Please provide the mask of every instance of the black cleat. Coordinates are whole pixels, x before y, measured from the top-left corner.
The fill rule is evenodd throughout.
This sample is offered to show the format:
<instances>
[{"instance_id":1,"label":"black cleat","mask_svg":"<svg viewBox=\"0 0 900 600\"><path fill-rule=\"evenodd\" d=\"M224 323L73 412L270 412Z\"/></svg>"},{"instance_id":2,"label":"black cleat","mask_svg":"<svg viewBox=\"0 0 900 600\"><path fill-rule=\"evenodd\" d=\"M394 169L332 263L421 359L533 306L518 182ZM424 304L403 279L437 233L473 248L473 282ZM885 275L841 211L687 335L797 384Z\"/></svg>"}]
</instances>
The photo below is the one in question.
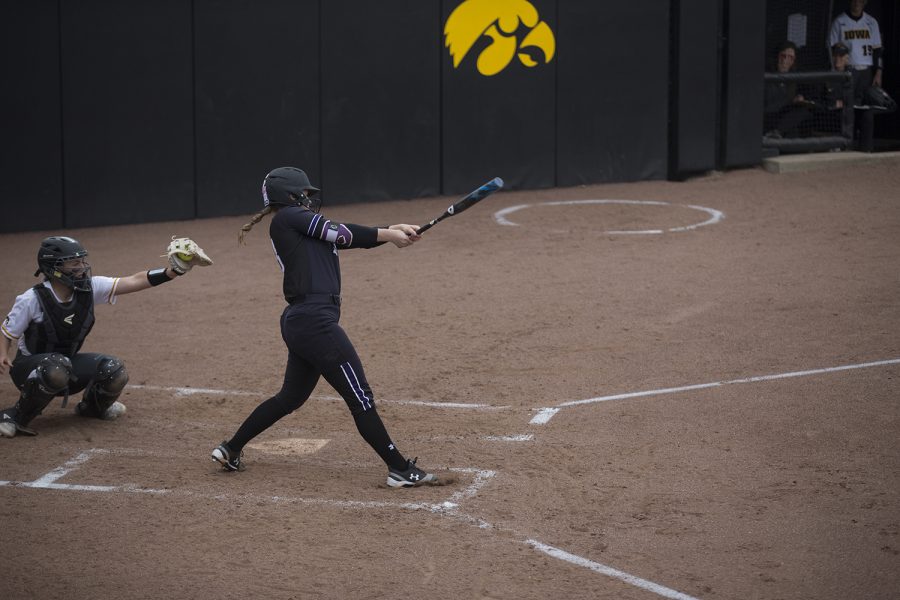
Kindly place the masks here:
<instances>
[{"instance_id":1,"label":"black cleat","mask_svg":"<svg viewBox=\"0 0 900 600\"><path fill-rule=\"evenodd\" d=\"M0 415L0 436L10 438L15 437L17 430L17 424L13 418L5 412Z\"/></svg>"},{"instance_id":2,"label":"black cleat","mask_svg":"<svg viewBox=\"0 0 900 600\"><path fill-rule=\"evenodd\" d=\"M18 423L12 415L9 411L3 411L0 415L0 437L5 437L10 438L14 437L17 433L30 436L36 436L37 432L34 430Z\"/></svg>"},{"instance_id":3,"label":"black cleat","mask_svg":"<svg viewBox=\"0 0 900 600\"><path fill-rule=\"evenodd\" d=\"M220 463L225 471L241 471L245 468L241 461L243 452L236 455L228 446L226 442L224 441L212 451L211 456L212 460Z\"/></svg>"},{"instance_id":4,"label":"black cleat","mask_svg":"<svg viewBox=\"0 0 900 600\"><path fill-rule=\"evenodd\" d=\"M425 472L416 466L417 458L407 461L407 465L405 470L400 471L390 468L387 480L387 485L391 487L411 487L429 484L432 485L438 483L438 478L433 474Z\"/></svg>"}]
</instances>

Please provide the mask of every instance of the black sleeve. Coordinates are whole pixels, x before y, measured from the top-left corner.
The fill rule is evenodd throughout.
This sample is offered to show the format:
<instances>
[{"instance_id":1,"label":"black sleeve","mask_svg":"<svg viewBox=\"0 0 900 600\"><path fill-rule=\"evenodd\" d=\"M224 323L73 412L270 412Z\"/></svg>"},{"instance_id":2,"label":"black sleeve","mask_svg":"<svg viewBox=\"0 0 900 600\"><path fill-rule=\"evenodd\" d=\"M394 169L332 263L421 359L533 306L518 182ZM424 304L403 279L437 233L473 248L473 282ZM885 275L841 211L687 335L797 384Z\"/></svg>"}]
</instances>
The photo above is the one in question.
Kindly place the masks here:
<instances>
[{"instance_id":1,"label":"black sleeve","mask_svg":"<svg viewBox=\"0 0 900 600\"><path fill-rule=\"evenodd\" d=\"M338 245L345 248L371 248L385 243L377 241L377 232L379 228L349 223L345 224L338 224L349 230L351 234L349 244L342 246Z\"/></svg>"},{"instance_id":2,"label":"black sleeve","mask_svg":"<svg viewBox=\"0 0 900 600\"><path fill-rule=\"evenodd\" d=\"M369 248L378 245L377 238L377 228L349 223L342 223L330 220L322 215L303 208L293 208L285 215L288 226L303 235L316 239L336 244L339 248Z\"/></svg>"},{"instance_id":3,"label":"black sleeve","mask_svg":"<svg viewBox=\"0 0 900 600\"><path fill-rule=\"evenodd\" d=\"M883 69L882 61L883 53L883 47L878 47L873 50L873 65L875 69Z\"/></svg>"}]
</instances>

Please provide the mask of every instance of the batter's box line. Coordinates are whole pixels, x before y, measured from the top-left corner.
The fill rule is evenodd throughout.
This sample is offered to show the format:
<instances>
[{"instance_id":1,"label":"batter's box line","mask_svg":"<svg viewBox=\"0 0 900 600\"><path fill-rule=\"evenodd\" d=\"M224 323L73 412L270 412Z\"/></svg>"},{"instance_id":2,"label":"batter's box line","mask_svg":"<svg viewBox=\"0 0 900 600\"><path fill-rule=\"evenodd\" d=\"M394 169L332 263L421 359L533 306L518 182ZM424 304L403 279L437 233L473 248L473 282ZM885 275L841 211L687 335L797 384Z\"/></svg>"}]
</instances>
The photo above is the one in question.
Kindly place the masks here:
<instances>
[{"instance_id":1,"label":"batter's box line","mask_svg":"<svg viewBox=\"0 0 900 600\"><path fill-rule=\"evenodd\" d=\"M140 487L134 484L126 484L113 486L107 485L93 485L57 483L58 480L75 470L85 463L95 454L108 454L109 452L103 449L93 449L80 453L62 465L52 470L33 481L27 482L0 480L0 487L8 486L14 487L90 492L116 492L166 494L168 490L145 488Z\"/></svg>"},{"instance_id":2,"label":"batter's box line","mask_svg":"<svg viewBox=\"0 0 900 600\"><path fill-rule=\"evenodd\" d=\"M172 496L186 496L208 498L219 500L251 500L259 502L315 504L336 506L342 508L401 508L417 510L425 510L436 513L457 511L461 502L475 497L481 489L496 475L496 471L473 468L449 468L453 472L473 474L473 482L464 489L455 491L445 501L437 503L427 503L384 501L365 501L322 499L287 496L252 494L205 493L180 489L157 489L141 487L135 484L109 485L94 485L58 483L59 479L78 469L95 455L108 455L149 456L147 452L125 449L113 450L93 448L77 455L62 465L30 482L0 480L0 487L14 487L88 492L108 492L145 493Z\"/></svg>"},{"instance_id":3,"label":"batter's box line","mask_svg":"<svg viewBox=\"0 0 900 600\"><path fill-rule=\"evenodd\" d=\"M197 395L241 396L250 397L263 397L269 393L252 392L241 390L184 387L172 386L160 386L141 384L128 385L128 389L171 392L177 397ZM512 408L508 405L498 406L482 403L445 402L434 401L381 398L375 402L382 403L450 409L504 410ZM317 400L336 401L344 401L340 396L324 395L315 395L310 398Z\"/></svg>"},{"instance_id":4,"label":"batter's box line","mask_svg":"<svg viewBox=\"0 0 900 600\"><path fill-rule=\"evenodd\" d=\"M459 502L473 498L496 475L496 471L473 468L450 468L455 472L475 474L473 482L464 489L456 491L445 501L437 504L409 502L338 500L282 496L268 496L257 494L202 493L191 490L158 489L144 488L131 484L110 486L56 483L59 479L78 469L95 455L113 455L148 456L146 452L129 449L110 449L93 448L78 454L68 461L31 482L21 482L0 480L0 487L15 487L86 492L107 492L144 493L168 497L193 497L225 501L244 500L277 504L298 504L334 506L341 508L360 509L376 508L421 510L447 517L481 529L493 530L517 537L518 541L554 558L582 567L673 600L693 600L697 599L667 587L570 553L531 538L521 539L522 536L505 527L498 527L478 517L459 511Z\"/></svg>"},{"instance_id":5,"label":"batter's box line","mask_svg":"<svg viewBox=\"0 0 900 600\"><path fill-rule=\"evenodd\" d=\"M758 376L722 381L651 390L632 392L564 402L552 407L533 409L536 413L529 422L533 425L545 425L563 408L587 404L641 397L654 396L721 387L728 385L763 382L852 370L900 364L900 358L877 361L798 371Z\"/></svg>"}]
</instances>

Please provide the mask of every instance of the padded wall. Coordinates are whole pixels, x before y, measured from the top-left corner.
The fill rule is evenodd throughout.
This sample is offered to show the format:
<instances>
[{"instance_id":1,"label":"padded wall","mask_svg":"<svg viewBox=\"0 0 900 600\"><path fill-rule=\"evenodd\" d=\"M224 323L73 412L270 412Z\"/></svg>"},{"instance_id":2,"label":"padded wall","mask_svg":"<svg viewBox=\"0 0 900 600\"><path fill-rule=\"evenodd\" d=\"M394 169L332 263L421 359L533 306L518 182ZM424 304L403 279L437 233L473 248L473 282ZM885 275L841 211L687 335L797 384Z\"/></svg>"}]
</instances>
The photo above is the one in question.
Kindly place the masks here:
<instances>
[{"instance_id":1,"label":"padded wall","mask_svg":"<svg viewBox=\"0 0 900 600\"><path fill-rule=\"evenodd\" d=\"M669 3L656 0L638 0L612 5L591 0L567 0L559 4L560 46L558 92L558 186L568 186L588 183L666 178L668 157Z\"/></svg>"},{"instance_id":2,"label":"padded wall","mask_svg":"<svg viewBox=\"0 0 900 600\"><path fill-rule=\"evenodd\" d=\"M296 166L305 170L315 183L321 177L319 115L319 0L194 0L194 33L197 217L254 213L262 207L261 184L268 171L281 166Z\"/></svg>"},{"instance_id":3,"label":"padded wall","mask_svg":"<svg viewBox=\"0 0 900 600\"><path fill-rule=\"evenodd\" d=\"M765 29L765 2L761 0L727 0L725 18L726 37L723 105L724 109L723 152L722 166L728 168L758 165L762 159L763 76L758 75L764 72L765 39L762 33Z\"/></svg>"},{"instance_id":4,"label":"padded wall","mask_svg":"<svg viewBox=\"0 0 900 600\"><path fill-rule=\"evenodd\" d=\"M883 88L896 100L900 99L900 42L900 2L883 2L880 18L880 26L883 38L891 41L885 43L884 54L885 71L883 75ZM891 139L896 141L900 140L900 111L891 114L880 116L876 132L877 137Z\"/></svg>"},{"instance_id":5,"label":"padded wall","mask_svg":"<svg viewBox=\"0 0 900 600\"><path fill-rule=\"evenodd\" d=\"M63 208L59 74L59 31L58 4L56 0L32 0L28 2L15 2L4 8L0 24L0 70L4 89L0 96L0 120L3 132L0 148L0 232L9 232L42 229L56 229L62 226Z\"/></svg>"},{"instance_id":6,"label":"padded wall","mask_svg":"<svg viewBox=\"0 0 900 600\"><path fill-rule=\"evenodd\" d=\"M765 0L637 0L613 6L591 0L532 0L518 3L402 0L160 0L149 3L136 0L31 1L14 3L3 18L2 80L12 82L0 101L6 143L0 151L0 200L5 210L0 231L16 231L248 214L260 207L259 187L264 174L276 166L295 165L305 169L331 204L465 193L494 176L504 177L509 190L674 177L709 169L715 151L715 168L748 166L760 163L762 81L765 29ZM888 11L886 27L896 31L896 11Z\"/></svg>"},{"instance_id":7,"label":"padded wall","mask_svg":"<svg viewBox=\"0 0 900 600\"><path fill-rule=\"evenodd\" d=\"M65 225L75 227L191 218L195 216L194 195L191 22L191 4L177 0L138 1L140 0L61 2L61 33L64 163L66 193Z\"/></svg>"},{"instance_id":8,"label":"padded wall","mask_svg":"<svg viewBox=\"0 0 900 600\"><path fill-rule=\"evenodd\" d=\"M532 4L537 11L537 19L516 22L516 15L479 10L457 13L456 44L452 49L460 59L455 66L448 47L441 45L442 109L443 192L447 194L467 193L495 176L503 177L507 189L524 188L545 188L554 186L556 97L555 86L557 63L556 50L549 63L543 48L550 50L545 37L538 36L548 28L553 34L554 46L559 43L555 1L533 0ZM519 27L512 31L500 31L491 23L502 15L507 22L519 23ZM441 22L445 23L460 2L443 0ZM526 38L541 22L546 24L526 43ZM494 68L479 70L479 61ZM492 71L503 64L499 72Z\"/></svg>"},{"instance_id":9,"label":"padded wall","mask_svg":"<svg viewBox=\"0 0 900 600\"><path fill-rule=\"evenodd\" d=\"M675 54L672 63L672 85L670 90L672 105L672 138L669 177L674 178L684 177L694 173L716 169L719 104L719 72L720 0L676 0L672 5L677 11L673 16L672 41Z\"/></svg>"},{"instance_id":10,"label":"padded wall","mask_svg":"<svg viewBox=\"0 0 900 600\"><path fill-rule=\"evenodd\" d=\"M330 0L322 3L322 172L321 185L323 198L328 204L425 196L439 193L440 148L439 137L438 4L419 0L396 0L377 2L354 0Z\"/></svg>"}]
</instances>

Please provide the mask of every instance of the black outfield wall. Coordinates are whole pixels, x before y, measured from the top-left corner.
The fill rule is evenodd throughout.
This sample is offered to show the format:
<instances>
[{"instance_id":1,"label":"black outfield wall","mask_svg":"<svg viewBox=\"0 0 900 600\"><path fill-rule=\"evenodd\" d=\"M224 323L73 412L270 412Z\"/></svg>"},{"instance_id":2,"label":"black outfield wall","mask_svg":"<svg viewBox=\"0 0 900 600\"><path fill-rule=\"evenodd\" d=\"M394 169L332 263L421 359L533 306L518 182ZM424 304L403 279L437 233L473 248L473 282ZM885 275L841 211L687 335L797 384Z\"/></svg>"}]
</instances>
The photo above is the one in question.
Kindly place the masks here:
<instances>
[{"instance_id":1,"label":"black outfield wall","mask_svg":"<svg viewBox=\"0 0 900 600\"><path fill-rule=\"evenodd\" d=\"M558 93L559 98L557 184L563 186L601 182L666 178L668 137L667 108L669 73L669 3L652 0L635 0L614 5L588 0L574 0L559 2L560 44Z\"/></svg>"},{"instance_id":2,"label":"black outfield wall","mask_svg":"<svg viewBox=\"0 0 900 600\"><path fill-rule=\"evenodd\" d=\"M320 90L322 133L321 160L323 168L319 181L324 202L336 203L418 197L438 194L440 166L439 105L440 75L437 66L439 55L439 15L437 3L418 0L393 0L389 2L361 2L357 0L330 0L322 3L321 33L322 45Z\"/></svg>"},{"instance_id":3,"label":"black outfield wall","mask_svg":"<svg viewBox=\"0 0 900 600\"><path fill-rule=\"evenodd\" d=\"M312 179L318 182L321 175L319 113L319 0L193 0L193 46L197 217L247 213L261 206L260 186L266 173L277 166L302 165Z\"/></svg>"},{"instance_id":4,"label":"black outfield wall","mask_svg":"<svg viewBox=\"0 0 900 600\"><path fill-rule=\"evenodd\" d=\"M83 0L60 3L63 177L65 188L64 226L75 227L191 218L196 215L194 200L192 38L190 4L174 0L149 3L137 1Z\"/></svg>"},{"instance_id":5,"label":"black outfield wall","mask_svg":"<svg viewBox=\"0 0 900 600\"><path fill-rule=\"evenodd\" d=\"M3 35L0 162L0 233L243 214L259 210L261 178L273 167L292 165L304 168L331 204L465 193L494 176L503 177L509 189L531 189L605 182L676 178L687 172L759 163L764 1L704 0L699 8L685 0L635 0L619 5L586 0L529 0L507 13L504 4L455 0L160 0L150 3L133 0L34 0L14 3L0 22Z\"/></svg>"},{"instance_id":6,"label":"black outfield wall","mask_svg":"<svg viewBox=\"0 0 900 600\"><path fill-rule=\"evenodd\" d=\"M525 54L539 65L528 67L520 57L521 42L532 28L520 23L520 28L512 32L498 31L498 25L490 25L498 37L493 46L498 47L511 40L509 48L497 60L495 69L510 59L500 71L492 74L490 68L480 63L494 51L487 46L488 37L481 38L466 53L464 45L453 50L461 58L455 66L449 51L440 52L443 83L442 104L443 192L450 194L464 194L497 175L502 177L509 188L545 188L554 186L555 125L556 105L555 83L557 66L556 56L545 62L551 48L534 47L533 54ZM536 10L538 22L545 23L553 33L557 31L556 1L536 0L531 2ZM441 21L445 24L460 2L443 0ZM555 54L557 35L553 44Z\"/></svg>"},{"instance_id":7,"label":"black outfield wall","mask_svg":"<svg viewBox=\"0 0 900 600\"><path fill-rule=\"evenodd\" d=\"M719 86L709 84L718 80L721 69L720 53L717 51L722 27L721 0L677 0L672 3L673 9L670 42L672 50L670 88L669 92L671 121L670 136L670 177L679 178L716 168L720 115L718 111L720 92Z\"/></svg>"},{"instance_id":8,"label":"black outfield wall","mask_svg":"<svg viewBox=\"0 0 900 600\"><path fill-rule=\"evenodd\" d=\"M763 130L761 116L762 112L763 78L758 75L764 71L765 40L764 35L766 10L763 2L742 2L735 0L725 4L723 85L724 93L721 104L723 112L723 137L720 160L724 168L741 167L760 164L762 156L761 141Z\"/></svg>"},{"instance_id":9,"label":"black outfield wall","mask_svg":"<svg viewBox=\"0 0 900 600\"><path fill-rule=\"evenodd\" d=\"M5 8L0 23L0 132L0 232L59 228L63 226L63 182L62 178L59 25L58 0L33 0L29 2L16 2Z\"/></svg>"}]
</instances>

